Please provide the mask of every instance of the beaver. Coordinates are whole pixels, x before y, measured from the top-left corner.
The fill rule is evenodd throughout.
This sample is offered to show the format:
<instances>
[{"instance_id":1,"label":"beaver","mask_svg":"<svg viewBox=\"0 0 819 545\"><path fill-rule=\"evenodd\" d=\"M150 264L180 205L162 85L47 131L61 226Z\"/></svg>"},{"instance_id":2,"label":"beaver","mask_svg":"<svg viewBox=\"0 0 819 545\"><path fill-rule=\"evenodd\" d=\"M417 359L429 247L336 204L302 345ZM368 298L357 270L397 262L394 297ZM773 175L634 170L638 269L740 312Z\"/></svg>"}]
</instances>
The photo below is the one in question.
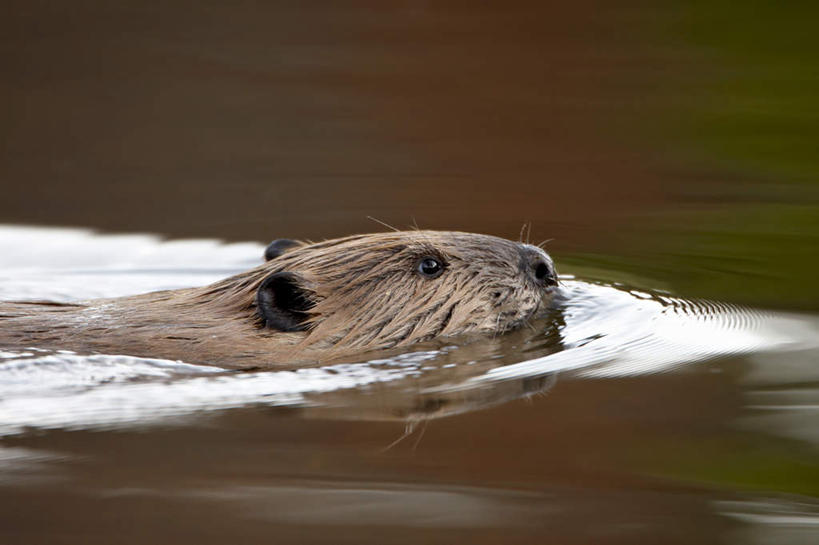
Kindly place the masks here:
<instances>
[{"instance_id":1,"label":"beaver","mask_svg":"<svg viewBox=\"0 0 819 545\"><path fill-rule=\"evenodd\" d=\"M416 342L457 335L494 334L517 328L547 308L558 279L552 259L541 248L488 235L454 232L416 230L357 235L314 243L280 239L267 246L265 264L207 286L67 304L46 302L0 303L0 348L33 347L170 359L242 369L317 363L381 349L406 346Z\"/></svg>"}]
</instances>

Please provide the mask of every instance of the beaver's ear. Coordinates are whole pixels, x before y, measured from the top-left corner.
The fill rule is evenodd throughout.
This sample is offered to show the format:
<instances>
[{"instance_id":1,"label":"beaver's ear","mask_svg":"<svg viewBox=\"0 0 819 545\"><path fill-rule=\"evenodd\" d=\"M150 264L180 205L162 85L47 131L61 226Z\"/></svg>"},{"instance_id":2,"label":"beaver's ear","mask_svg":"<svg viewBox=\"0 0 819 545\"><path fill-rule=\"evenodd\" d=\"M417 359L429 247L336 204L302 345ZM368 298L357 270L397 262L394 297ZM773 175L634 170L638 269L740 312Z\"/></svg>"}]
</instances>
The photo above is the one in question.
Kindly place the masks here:
<instances>
[{"instance_id":1,"label":"beaver's ear","mask_svg":"<svg viewBox=\"0 0 819 545\"><path fill-rule=\"evenodd\" d=\"M270 275L261 283L257 291L256 301L259 315L263 321L265 327L287 332L294 331L303 331L307 329L308 312L314 305L309 296L309 291L302 286L302 282L298 275L288 272L279 272Z\"/></svg>"},{"instance_id":2,"label":"beaver's ear","mask_svg":"<svg viewBox=\"0 0 819 545\"><path fill-rule=\"evenodd\" d=\"M295 240L287 239L278 239L271 242L266 248L264 253L264 257L266 261L279 257L289 250L296 247L302 246L304 243Z\"/></svg>"}]
</instances>

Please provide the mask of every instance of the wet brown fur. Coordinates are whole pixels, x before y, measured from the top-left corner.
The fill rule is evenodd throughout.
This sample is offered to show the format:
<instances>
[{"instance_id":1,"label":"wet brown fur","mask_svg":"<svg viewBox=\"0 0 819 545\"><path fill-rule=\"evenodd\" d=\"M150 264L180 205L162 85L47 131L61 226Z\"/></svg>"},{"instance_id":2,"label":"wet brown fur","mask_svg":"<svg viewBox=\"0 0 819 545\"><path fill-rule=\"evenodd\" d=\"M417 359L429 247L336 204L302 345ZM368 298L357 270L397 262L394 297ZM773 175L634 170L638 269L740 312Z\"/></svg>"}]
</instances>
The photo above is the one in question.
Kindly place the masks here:
<instances>
[{"instance_id":1,"label":"wet brown fur","mask_svg":"<svg viewBox=\"0 0 819 545\"><path fill-rule=\"evenodd\" d=\"M177 359L193 363L209 363L235 368L252 368L317 362L383 348L398 347L439 337L474 333L493 334L520 326L544 307L549 291L526 274L520 244L490 236L455 232L409 231L352 236L313 244L305 244L251 270L204 287L156 292L123 298L94 300L76 304L34 303L0 303L0 347L17 348L34 347ZM283 332L263 327L256 305L256 292L261 282L274 272L295 272L314 306L310 309L307 332ZM426 278L417 272L417 262L428 255L447 264L439 278Z\"/></svg>"}]
</instances>

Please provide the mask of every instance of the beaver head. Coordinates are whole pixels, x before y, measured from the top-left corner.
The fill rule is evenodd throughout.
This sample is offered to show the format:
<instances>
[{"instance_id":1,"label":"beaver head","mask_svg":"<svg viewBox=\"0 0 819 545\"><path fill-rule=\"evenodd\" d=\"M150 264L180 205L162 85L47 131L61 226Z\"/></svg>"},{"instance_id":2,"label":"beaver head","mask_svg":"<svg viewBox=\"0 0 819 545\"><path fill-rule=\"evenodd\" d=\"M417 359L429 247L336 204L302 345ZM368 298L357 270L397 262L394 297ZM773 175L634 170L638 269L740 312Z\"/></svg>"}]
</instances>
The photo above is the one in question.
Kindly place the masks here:
<instances>
[{"instance_id":1,"label":"beaver head","mask_svg":"<svg viewBox=\"0 0 819 545\"><path fill-rule=\"evenodd\" d=\"M458 232L408 231L353 236L311 244L275 240L267 250L268 263L252 272L254 280L246 286L256 292L247 308L254 316L258 327L267 332L306 332L301 347L330 348L346 352L400 346L441 336L481 333L495 334L520 326L546 306L549 294L557 283L555 268L549 256L540 248L491 236Z\"/></svg>"}]
</instances>

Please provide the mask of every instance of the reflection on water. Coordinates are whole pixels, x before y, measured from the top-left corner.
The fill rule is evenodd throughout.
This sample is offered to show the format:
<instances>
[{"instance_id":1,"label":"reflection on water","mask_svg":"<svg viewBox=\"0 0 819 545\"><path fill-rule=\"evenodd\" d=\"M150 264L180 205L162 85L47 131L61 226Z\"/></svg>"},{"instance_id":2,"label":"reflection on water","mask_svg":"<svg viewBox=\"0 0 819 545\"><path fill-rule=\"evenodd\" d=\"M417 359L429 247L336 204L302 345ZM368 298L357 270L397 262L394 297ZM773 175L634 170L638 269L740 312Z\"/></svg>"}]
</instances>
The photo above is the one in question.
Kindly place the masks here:
<instances>
[{"instance_id":1,"label":"reflection on water","mask_svg":"<svg viewBox=\"0 0 819 545\"><path fill-rule=\"evenodd\" d=\"M716 507L727 516L747 523L750 527L743 530L736 538L737 542L756 544L786 543L790 545L808 545L816 542L816 534L819 529L819 504L779 498L771 498L752 501L725 501L717 502Z\"/></svg>"}]
</instances>

